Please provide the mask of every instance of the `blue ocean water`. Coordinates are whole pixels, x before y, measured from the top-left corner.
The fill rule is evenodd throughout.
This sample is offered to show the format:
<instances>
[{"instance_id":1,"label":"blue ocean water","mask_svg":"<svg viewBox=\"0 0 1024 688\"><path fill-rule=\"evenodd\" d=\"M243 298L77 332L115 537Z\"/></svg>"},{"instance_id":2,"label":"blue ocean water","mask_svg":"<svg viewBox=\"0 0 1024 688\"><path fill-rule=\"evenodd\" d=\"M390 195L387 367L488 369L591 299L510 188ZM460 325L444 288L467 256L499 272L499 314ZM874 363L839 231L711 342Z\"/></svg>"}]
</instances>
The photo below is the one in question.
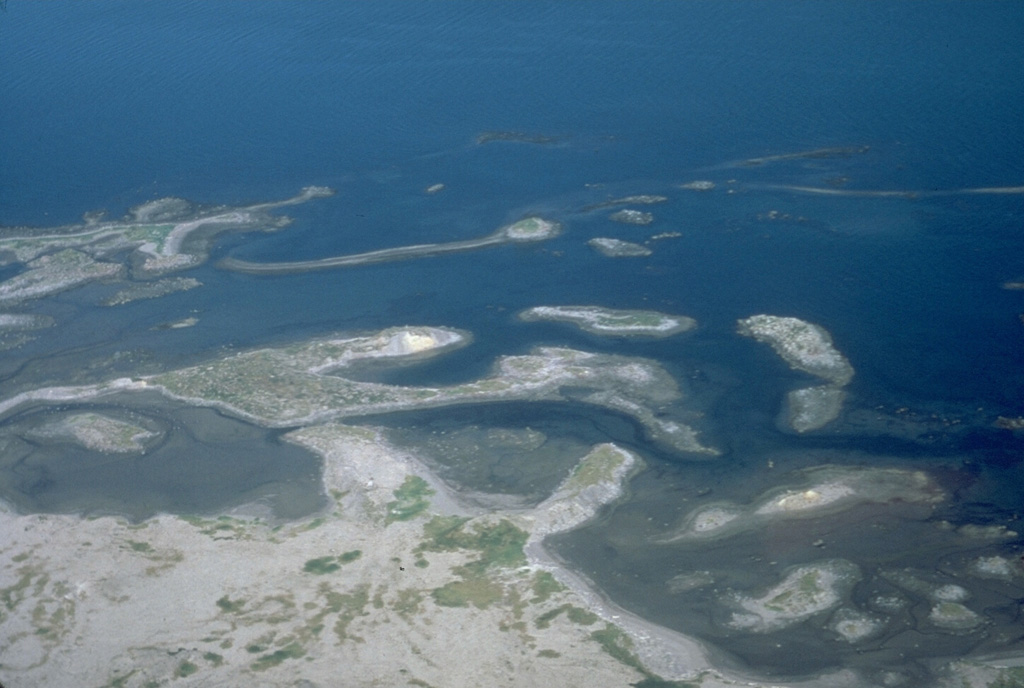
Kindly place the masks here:
<instances>
[{"instance_id":1,"label":"blue ocean water","mask_svg":"<svg viewBox=\"0 0 1024 688\"><path fill-rule=\"evenodd\" d=\"M700 428L727 452L719 463L698 467L629 436L653 467L634 484L634 500L564 547L566 556L594 566L625 531L669 508L686 480L733 487L746 499L769 481L756 473L769 455L803 467L820 451L841 463L883 455L896 464L937 467L970 484L945 516L1008 523L1021 511L1020 436L991 427L996 417L1024 415L1024 296L1000 284L1024 279L1020 235L1024 196L927 192L1024 185L1024 55L1019 38L1024 8L1016 3L674 3L630 2L547 3L9 2L0 21L0 225L63 225L99 208L117 217L137 203L170 195L214 206L284 198L311 184L334 186L337 196L286 209L296 222L278 234L225 236L214 247L210 263L190 271L205 287L111 310L94 307L105 287L91 286L30 306L58 320L54 333L0 358L4 395L38 383L59 384L88 362L129 350L156 369L228 349L408 323L459 327L474 332L475 344L443 361L400 373L403 382L446 382L484 375L495 357L553 343L654 358L673 371L704 417ZM735 335L735 319L762 312L799 317L825 326L857 370L850 392L852 409L908 410L923 431L844 425L832 433L796 438L775 428L780 397L800 381L768 350ZM215 267L223 256L263 262L312 259L403 245L473 238L532 212L560 220L568 230L552 242L358 268L269 277L234 274ZM552 303L651 308L690 315L702 325L693 336L650 343L603 340L554 325L518 323L517 310ZM621 602L690 632L684 605L653 603L661 582L647 573L666 555L641 549L590 575ZM587 205L640 193L668 195L649 227L620 226ZM661 231L681 236L652 242L650 258L610 260L585 245L595 235L642 241ZM785 674L821 668L801 665L796 654L766 658L755 640L731 640L738 660ZM920 192L908 197L807 194L786 187ZM785 158L750 166L741 161L832 148L852 148L851 153ZM198 312L201 324L172 333L152 326ZM524 140L476 142L484 132L518 132ZM705 194L678 188L693 179L716 182ZM925 424L932 417L956 422L956 432ZM645 587L615 581L637 574L652 579ZM937 654L967 651L954 643ZM839 652L826 665L851 661Z\"/></svg>"}]
</instances>

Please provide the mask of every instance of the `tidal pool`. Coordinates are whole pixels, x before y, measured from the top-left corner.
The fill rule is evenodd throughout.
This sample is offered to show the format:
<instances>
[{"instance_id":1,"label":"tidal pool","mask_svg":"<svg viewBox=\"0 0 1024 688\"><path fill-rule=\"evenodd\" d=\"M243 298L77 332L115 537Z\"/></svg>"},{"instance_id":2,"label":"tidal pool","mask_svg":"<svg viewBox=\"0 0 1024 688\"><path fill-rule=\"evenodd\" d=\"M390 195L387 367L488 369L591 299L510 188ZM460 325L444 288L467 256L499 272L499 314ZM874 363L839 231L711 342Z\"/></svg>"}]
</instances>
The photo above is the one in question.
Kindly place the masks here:
<instances>
[{"instance_id":1,"label":"tidal pool","mask_svg":"<svg viewBox=\"0 0 1024 688\"><path fill-rule=\"evenodd\" d=\"M186 515L215 513L240 508L275 519L295 519L314 513L326 504L321 485L321 460L315 454L279 439L284 431L264 429L207 408L187 407L151 393L105 397L101 403L32 404L0 420L0 497L21 512L81 513L86 515L119 514L137 522L162 512ZM123 437L110 439L113 430L123 432Z\"/></svg>"}]
</instances>

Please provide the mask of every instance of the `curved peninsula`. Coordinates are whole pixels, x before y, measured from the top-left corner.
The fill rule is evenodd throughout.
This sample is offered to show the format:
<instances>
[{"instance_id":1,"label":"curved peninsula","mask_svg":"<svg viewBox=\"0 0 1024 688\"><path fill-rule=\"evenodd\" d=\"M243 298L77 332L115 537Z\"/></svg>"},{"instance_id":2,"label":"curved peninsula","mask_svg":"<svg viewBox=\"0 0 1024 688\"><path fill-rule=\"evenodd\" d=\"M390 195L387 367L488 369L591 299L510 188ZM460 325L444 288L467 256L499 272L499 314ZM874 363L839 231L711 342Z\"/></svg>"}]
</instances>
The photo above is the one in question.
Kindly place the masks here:
<instances>
[{"instance_id":1,"label":"curved peninsula","mask_svg":"<svg viewBox=\"0 0 1024 688\"><path fill-rule=\"evenodd\" d=\"M121 220L105 221L96 215L89 215L83 224L52 228L5 228L0 243L0 263L23 263L26 270L0 283L0 305L7 306L48 296L96 281L109 281L128 278L138 287L138 281L200 265L207 258L207 245L212 236L227 231L273 231L290 223L288 218L268 214L270 210L332 195L332 189L310 185L295 196L279 201L234 207L201 208L181 198L162 198L136 206ZM163 295L158 288L143 283L141 290L150 289L153 296ZM129 296L111 303L125 303L133 299ZM171 287L164 294L177 290Z\"/></svg>"},{"instance_id":2,"label":"curved peninsula","mask_svg":"<svg viewBox=\"0 0 1024 688\"><path fill-rule=\"evenodd\" d=\"M194 366L136 379L122 378L101 384L77 387L53 387L28 391L0 402L0 416L30 401L54 402L92 399L134 390L154 390L193 405L219 408L233 415L267 427L298 426L372 414L497 401L573 401L617 411L637 420L653 439L684 453L707 456L719 455L719 451L700 442L697 431L679 420L682 410L676 406L681 395L673 377L657 363L647 359L587 352L560 347L541 347L526 355L500 357L488 377L448 387L388 385L345 378L344 369L359 359L397 360L434 355L468 343L470 335L453 329L430 327L398 327L367 335L328 337L281 347L252 350Z\"/></svg>"},{"instance_id":3,"label":"curved peninsula","mask_svg":"<svg viewBox=\"0 0 1024 688\"><path fill-rule=\"evenodd\" d=\"M220 262L219 267L228 270L256 274L283 274L411 259L466 251L510 243L525 243L546 240L558 235L562 229L559 223L537 217L528 217L480 238L461 241L404 246L314 260L270 263L258 263L229 258Z\"/></svg>"}]
</instances>

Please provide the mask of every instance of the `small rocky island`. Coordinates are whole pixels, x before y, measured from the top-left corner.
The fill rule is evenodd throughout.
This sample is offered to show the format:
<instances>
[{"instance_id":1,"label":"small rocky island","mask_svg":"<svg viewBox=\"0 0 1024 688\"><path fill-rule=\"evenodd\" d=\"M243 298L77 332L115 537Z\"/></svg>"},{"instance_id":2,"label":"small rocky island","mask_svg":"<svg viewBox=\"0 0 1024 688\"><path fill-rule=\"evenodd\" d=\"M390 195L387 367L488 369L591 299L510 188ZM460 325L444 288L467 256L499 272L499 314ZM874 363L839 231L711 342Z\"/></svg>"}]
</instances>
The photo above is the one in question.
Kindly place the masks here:
<instances>
[{"instance_id":1,"label":"small rocky island","mask_svg":"<svg viewBox=\"0 0 1024 688\"><path fill-rule=\"evenodd\" d=\"M696 328L696 321L689 317L669 315L653 311L639 310L623 310L611 309L594 306L539 306L520 312L519 319L526 321L537 321L544 320L574 324L585 331L593 334L626 337L667 337Z\"/></svg>"},{"instance_id":2,"label":"small rocky island","mask_svg":"<svg viewBox=\"0 0 1024 688\"><path fill-rule=\"evenodd\" d=\"M591 239L586 243L604 256L617 258L624 257L645 257L651 255L653 251L644 245L617 239L604 237L596 237Z\"/></svg>"},{"instance_id":3,"label":"small rocky island","mask_svg":"<svg viewBox=\"0 0 1024 688\"><path fill-rule=\"evenodd\" d=\"M847 360L834 346L830 334L822 327L796 318L768 315L756 315L738 321L739 333L770 345L792 369L805 372L827 381L828 385L807 387L791 391L788 396L787 424L796 432L805 432L823 427L838 417L846 396L844 388L853 377L854 369Z\"/></svg>"}]
</instances>

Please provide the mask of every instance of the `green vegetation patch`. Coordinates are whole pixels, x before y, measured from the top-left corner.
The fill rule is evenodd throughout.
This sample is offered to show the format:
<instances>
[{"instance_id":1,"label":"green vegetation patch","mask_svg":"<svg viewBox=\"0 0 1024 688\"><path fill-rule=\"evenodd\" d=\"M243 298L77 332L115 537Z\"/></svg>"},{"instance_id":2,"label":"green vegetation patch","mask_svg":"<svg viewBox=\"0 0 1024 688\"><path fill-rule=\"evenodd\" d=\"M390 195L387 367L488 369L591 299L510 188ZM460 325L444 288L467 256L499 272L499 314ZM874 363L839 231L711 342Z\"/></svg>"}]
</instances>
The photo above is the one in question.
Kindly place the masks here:
<instances>
[{"instance_id":1,"label":"green vegetation patch","mask_svg":"<svg viewBox=\"0 0 1024 688\"><path fill-rule=\"evenodd\" d=\"M436 603L443 606L467 606L471 604L479 608L484 608L501 599L504 594L504 586L493 580L489 574L489 568L510 568L523 565L526 561L523 550L528 534L507 520L502 520L495 523L472 523L468 518L436 516L424 526L425 540L415 551L448 551L471 550L481 553L479 558L452 569L461 578L435 590L431 593Z\"/></svg>"},{"instance_id":2,"label":"green vegetation patch","mask_svg":"<svg viewBox=\"0 0 1024 688\"><path fill-rule=\"evenodd\" d=\"M531 586L535 596L529 601L533 604L538 604L547 601L551 595L562 591L566 588L556 580L552 574L546 571L542 571L535 575Z\"/></svg>"},{"instance_id":3,"label":"green vegetation patch","mask_svg":"<svg viewBox=\"0 0 1024 688\"><path fill-rule=\"evenodd\" d=\"M700 688L701 681L694 682L688 681L668 681L649 671L645 668L633 651L633 642L622 630L610 624L606 624L605 628L591 633L590 638L599 643L603 650L619 662L635 669L645 677L641 681L631 684L635 688Z\"/></svg>"},{"instance_id":4,"label":"green vegetation patch","mask_svg":"<svg viewBox=\"0 0 1024 688\"><path fill-rule=\"evenodd\" d=\"M303 657L306 653L305 647L296 642L292 642L282 648L259 657L252 665L253 670L258 671L262 671L276 666L289 659L297 659Z\"/></svg>"},{"instance_id":5,"label":"green vegetation patch","mask_svg":"<svg viewBox=\"0 0 1024 688\"><path fill-rule=\"evenodd\" d=\"M387 504L386 525L392 522L410 520L423 512L429 507L430 498L435 492L423 478L410 474L399 488L393 491L395 499Z\"/></svg>"},{"instance_id":6,"label":"green vegetation patch","mask_svg":"<svg viewBox=\"0 0 1024 688\"><path fill-rule=\"evenodd\" d=\"M341 565L337 562L337 558L333 556L327 556L309 560L304 563L303 572L321 575L331 573L340 569Z\"/></svg>"},{"instance_id":7,"label":"green vegetation patch","mask_svg":"<svg viewBox=\"0 0 1024 688\"><path fill-rule=\"evenodd\" d=\"M153 552L153 548L149 543L137 541L129 540L128 539L127 543L133 551L143 553L148 553Z\"/></svg>"},{"instance_id":8,"label":"green vegetation patch","mask_svg":"<svg viewBox=\"0 0 1024 688\"><path fill-rule=\"evenodd\" d=\"M178 666L175 672L175 677L185 677L195 673L199 670L198 666L186 660L181 662Z\"/></svg>"},{"instance_id":9,"label":"green vegetation patch","mask_svg":"<svg viewBox=\"0 0 1024 688\"><path fill-rule=\"evenodd\" d=\"M396 599L392 606L395 611L404 618L410 618L414 615L420 613L422 609L422 603L424 596L420 590L410 588L400 590Z\"/></svg>"},{"instance_id":10,"label":"green vegetation patch","mask_svg":"<svg viewBox=\"0 0 1024 688\"><path fill-rule=\"evenodd\" d=\"M327 611L339 614L334 627L335 634L340 642L344 642L350 638L357 641L363 641L358 636L350 635L348 629L351 624L357 617L368 615L365 609L370 600L369 591L369 585L364 584L355 589L352 593L343 594L332 591L326 591L327 605Z\"/></svg>"},{"instance_id":11,"label":"green vegetation patch","mask_svg":"<svg viewBox=\"0 0 1024 688\"><path fill-rule=\"evenodd\" d=\"M604 651L621 663L634 668L648 676L651 676L644 668L637 657L633 652L633 642L621 629L606 623L605 628L591 633L590 638L598 642Z\"/></svg>"},{"instance_id":12,"label":"green vegetation patch","mask_svg":"<svg viewBox=\"0 0 1024 688\"><path fill-rule=\"evenodd\" d=\"M35 597L40 597L49 581L49 575L42 572L41 568L37 569L30 566L24 566L16 570L20 578L10 586L0 589L0 599L7 610L12 610L26 598L30 587Z\"/></svg>"},{"instance_id":13,"label":"green vegetation patch","mask_svg":"<svg viewBox=\"0 0 1024 688\"><path fill-rule=\"evenodd\" d=\"M443 586L432 591L432 597L438 605L450 607L465 607L471 604L476 607L482 609L502 599L504 594L504 586L482 575L471 575L461 580L450 582Z\"/></svg>"},{"instance_id":14,"label":"green vegetation patch","mask_svg":"<svg viewBox=\"0 0 1024 688\"><path fill-rule=\"evenodd\" d=\"M242 609L246 603L245 600L240 600L232 601L226 596L224 596L217 600L216 605L223 611L229 613L238 613L242 611Z\"/></svg>"},{"instance_id":15,"label":"green vegetation patch","mask_svg":"<svg viewBox=\"0 0 1024 688\"><path fill-rule=\"evenodd\" d=\"M344 553L338 556L328 556L312 559L305 562L303 572L319 575L329 574L340 569L343 564L352 562L360 558L362 554L361 550L353 550Z\"/></svg>"},{"instance_id":16,"label":"green vegetation patch","mask_svg":"<svg viewBox=\"0 0 1024 688\"><path fill-rule=\"evenodd\" d=\"M537 628L542 629L549 627L550 623L558 616L564 612L570 621L577 624L587 626L596 623L600 618L596 615L589 611L570 604L566 604L550 610L539 616L535 620L535 624Z\"/></svg>"},{"instance_id":17,"label":"green vegetation patch","mask_svg":"<svg viewBox=\"0 0 1024 688\"><path fill-rule=\"evenodd\" d=\"M215 519L207 519L195 516L184 516L180 518L198 529L203 534L215 540L234 539L250 539L251 535L246 531L252 523L227 516L220 516Z\"/></svg>"},{"instance_id":18,"label":"green vegetation patch","mask_svg":"<svg viewBox=\"0 0 1024 688\"><path fill-rule=\"evenodd\" d=\"M493 524L480 523L469 526L469 519L455 516L436 516L424 526L425 540L415 551L444 551L475 550L481 553L480 559L470 564L485 568L493 566L510 568L525 565L526 561L523 549L529 534L505 519Z\"/></svg>"},{"instance_id":19,"label":"green vegetation patch","mask_svg":"<svg viewBox=\"0 0 1024 688\"><path fill-rule=\"evenodd\" d=\"M615 448L608 446L603 446L593 451L583 458L579 464L574 468L566 485L569 489L580 489L609 481L625 460L625 456Z\"/></svg>"},{"instance_id":20,"label":"green vegetation patch","mask_svg":"<svg viewBox=\"0 0 1024 688\"><path fill-rule=\"evenodd\" d=\"M585 609L571 605L570 604L566 610L568 620L580 625L592 625L600 619L597 615Z\"/></svg>"}]
</instances>

